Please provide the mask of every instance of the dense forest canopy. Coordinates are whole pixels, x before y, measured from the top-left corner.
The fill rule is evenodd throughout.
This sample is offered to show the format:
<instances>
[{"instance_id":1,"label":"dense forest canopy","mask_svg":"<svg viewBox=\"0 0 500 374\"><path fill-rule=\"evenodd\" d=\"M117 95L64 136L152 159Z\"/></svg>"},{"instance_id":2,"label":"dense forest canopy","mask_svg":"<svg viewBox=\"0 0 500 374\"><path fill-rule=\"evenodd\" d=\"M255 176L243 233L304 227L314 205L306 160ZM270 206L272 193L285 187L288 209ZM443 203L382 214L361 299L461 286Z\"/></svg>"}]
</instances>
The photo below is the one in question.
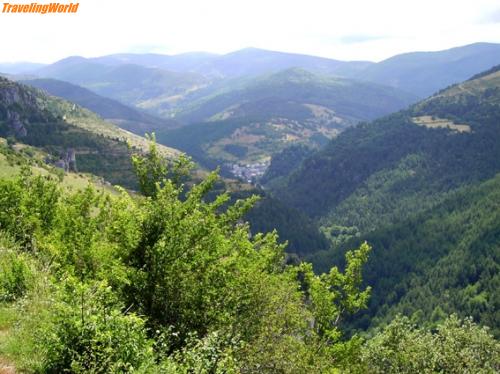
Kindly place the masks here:
<instances>
[{"instance_id":1,"label":"dense forest canopy","mask_svg":"<svg viewBox=\"0 0 500 374\"><path fill-rule=\"evenodd\" d=\"M475 321L491 326L497 337L499 324L498 259L500 254L498 177L500 170L500 78L498 66L467 81L448 88L404 111L347 130L321 150L305 158L300 165L291 171L282 166L283 173L266 182L275 196L312 217L331 243L331 249L311 254L307 257L319 272L328 271L329 266L343 263L342 254L346 249L367 240L374 248L372 256L366 267L365 282L373 287L368 309L345 324L350 332L385 325L399 313L412 317L414 321L431 327L451 312L473 317Z\"/></svg>"}]
</instances>

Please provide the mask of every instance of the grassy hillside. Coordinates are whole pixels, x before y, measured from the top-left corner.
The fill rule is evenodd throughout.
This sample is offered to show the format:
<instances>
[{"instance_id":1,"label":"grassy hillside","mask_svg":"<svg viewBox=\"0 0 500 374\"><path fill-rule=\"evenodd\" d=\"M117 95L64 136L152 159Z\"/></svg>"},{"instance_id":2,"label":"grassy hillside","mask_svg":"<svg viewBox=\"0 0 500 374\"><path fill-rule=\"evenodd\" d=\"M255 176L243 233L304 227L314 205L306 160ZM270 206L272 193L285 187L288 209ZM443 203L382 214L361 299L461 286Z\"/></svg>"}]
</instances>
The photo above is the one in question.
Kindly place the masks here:
<instances>
[{"instance_id":1,"label":"grassy hillside","mask_svg":"<svg viewBox=\"0 0 500 374\"><path fill-rule=\"evenodd\" d=\"M105 191L111 193L116 193L113 187L101 177L86 173L68 172L63 172L61 169L49 164L44 160L51 156L39 148L20 143L9 144L6 139L0 137L0 179L5 180L11 180L20 176L24 168L29 168L34 175L49 176L60 181L62 188L69 191L76 191L85 189L90 185L100 191Z\"/></svg>"}]
</instances>

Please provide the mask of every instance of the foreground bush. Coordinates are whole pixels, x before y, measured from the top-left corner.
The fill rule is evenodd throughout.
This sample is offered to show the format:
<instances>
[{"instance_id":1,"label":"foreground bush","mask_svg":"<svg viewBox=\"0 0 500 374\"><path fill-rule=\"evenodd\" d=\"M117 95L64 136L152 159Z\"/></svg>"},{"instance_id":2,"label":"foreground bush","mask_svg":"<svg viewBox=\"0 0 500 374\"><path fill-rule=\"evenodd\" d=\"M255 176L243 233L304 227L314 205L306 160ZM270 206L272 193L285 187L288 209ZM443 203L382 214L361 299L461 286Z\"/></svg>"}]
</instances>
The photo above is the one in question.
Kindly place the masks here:
<instances>
[{"instance_id":1,"label":"foreground bush","mask_svg":"<svg viewBox=\"0 0 500 374\"><path fill-rule=\"evenodd\" d=\"M28 289L33 279L33 272L31 263L28 257L16 250L16 245L12 243L10 239L0 233L0 302L12 301L24 295Z\"/></svg>"},{"instance_id":2,"label":"foreground bush","mask_svg":"<svg viewBox=\"0 0 500 374\"><path fill-rule=\"evenodd\" d=\"M143 319L133 314L124 314L110 287L104 282L93 282L85 285L68 276L63 282L57 293L57 298L52 308L52 320L45 330L40 332L40 348L46 352L45 371L49 373L60 373L69 371L75 373L103 373L132 372L144 370L148 367L154 366L153 357L153 342L147 337Z\"/></svg>"}]
</instances>

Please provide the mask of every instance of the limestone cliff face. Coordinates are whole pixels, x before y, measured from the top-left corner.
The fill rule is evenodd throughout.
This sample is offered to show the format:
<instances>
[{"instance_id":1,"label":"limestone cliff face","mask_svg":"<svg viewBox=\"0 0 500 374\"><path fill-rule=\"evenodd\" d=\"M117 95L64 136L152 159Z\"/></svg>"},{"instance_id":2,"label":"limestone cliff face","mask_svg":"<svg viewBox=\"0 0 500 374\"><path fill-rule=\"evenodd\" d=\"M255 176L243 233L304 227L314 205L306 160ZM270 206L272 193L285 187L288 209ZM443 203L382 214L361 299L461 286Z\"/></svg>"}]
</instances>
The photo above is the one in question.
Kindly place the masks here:
<instances>
[{"instance_id":1,"label":"limestone cliff face","mask_svg":"<svg viewBox=\"0 0 500 374\"><path fill-rule=\"evenodd\" d=\"M37 106L37 101L34 93L20 85L3 78L0 78L0 123L3 122L8 128L13 136L19 137L23 137L27 135L27 131L25 125L30 123L30 119L41 116L39 114L33 115L40 112L40 110Z\"/></svg>"},{"instance_id":2,"label":"limestone cliff face","mask_svg":"<svg viewBox=\"0 0 500 374\"><path fill-rule=\"evenodd\" d=\"M7 123L8 125L11 129L14 135L18 137L23 137L27 135L27 131L19 113L7 109ZM27 119L24 121L28 121Z\"/></svg>"}]
</instances>

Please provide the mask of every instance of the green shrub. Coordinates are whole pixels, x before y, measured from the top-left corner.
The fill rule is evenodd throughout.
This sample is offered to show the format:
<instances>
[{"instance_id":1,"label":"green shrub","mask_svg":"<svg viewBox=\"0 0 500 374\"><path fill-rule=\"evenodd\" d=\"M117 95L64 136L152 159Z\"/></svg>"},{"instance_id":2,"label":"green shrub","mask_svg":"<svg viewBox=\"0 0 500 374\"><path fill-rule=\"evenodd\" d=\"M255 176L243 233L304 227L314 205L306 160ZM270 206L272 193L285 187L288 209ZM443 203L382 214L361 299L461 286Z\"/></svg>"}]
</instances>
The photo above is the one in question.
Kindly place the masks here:
<instances>
[{"instance_id":1,"label":"green shrub","mask_svg":"<svg viewBox=\"0 0 500 374\"><path fill-rule=\"evenodd\" d=\"M0 243L0 302L4 301L12 301L24 295L28 288L33 278L33 273L28 258L24 255L19 253L11 247L7 248L3 240Z\"/></svg>"},{"instance_id":2,"label":"green shrub","mask_svg":"<svg viewBox=\"0 0 500 374\"><path fill-rule=\"evenodd\" d=\"M40 347L46 351L46 361L44 371L48 373L61 373L65 372L80 373L128 373L142 370L153 365L153 348L152 341L147 338L143 320L138 315L122 313L111 289L105 282L96 282L89 285L80 283L73 278L63 279L63 288L59 289L57 300L53 308L53 322L41 336Z\"/></svg>"}]
</instances>

